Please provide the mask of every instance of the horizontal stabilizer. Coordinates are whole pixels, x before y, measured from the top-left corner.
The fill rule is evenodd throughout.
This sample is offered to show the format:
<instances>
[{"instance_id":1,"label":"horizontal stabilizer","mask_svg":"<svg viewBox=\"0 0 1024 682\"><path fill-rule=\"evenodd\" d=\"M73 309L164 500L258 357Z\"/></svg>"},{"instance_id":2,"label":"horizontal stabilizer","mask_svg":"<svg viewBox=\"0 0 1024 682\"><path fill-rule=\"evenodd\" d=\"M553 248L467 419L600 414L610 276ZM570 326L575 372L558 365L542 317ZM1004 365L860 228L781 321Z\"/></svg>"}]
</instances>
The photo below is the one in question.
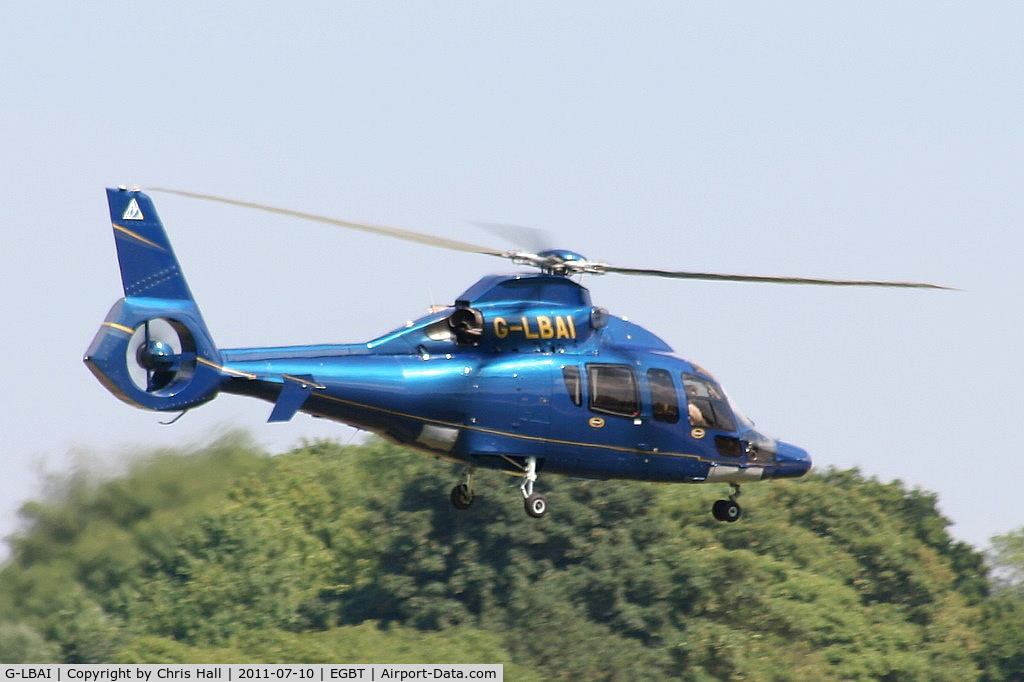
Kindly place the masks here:
<instances>
[{"instance_id":1,"label":"horizontal stabilizer","mask_svg":"<svg viewBox=\"0 0 1024 682\"><path fill-rule=\"evenodd\" d=\"M289 421L303 405L314 390L325 388L316 383L311 376L295 376L285 375L285 380L268 422L282 422Z\"/></svg>"}]
</instances>

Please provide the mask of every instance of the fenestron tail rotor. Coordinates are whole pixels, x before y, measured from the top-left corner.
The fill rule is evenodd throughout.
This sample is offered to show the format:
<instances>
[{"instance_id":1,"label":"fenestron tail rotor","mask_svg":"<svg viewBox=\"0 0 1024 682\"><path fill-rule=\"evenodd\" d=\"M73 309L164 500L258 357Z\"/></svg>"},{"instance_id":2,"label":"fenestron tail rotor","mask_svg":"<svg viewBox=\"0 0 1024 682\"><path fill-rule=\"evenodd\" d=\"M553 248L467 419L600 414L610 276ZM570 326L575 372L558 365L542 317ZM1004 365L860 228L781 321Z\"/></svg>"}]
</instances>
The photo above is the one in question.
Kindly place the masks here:
<instances>
[{"instance_id":1,"label":"fenestron tail rotor","mask_svg":"<svg viewBox=\"0 0 1024 682\"><path fill-rule=\"evenodd\" d=\"M126 361L130 378L138 389L153 394L174 390L175 386L190 379L195 369L196 357L194 339L185 327L166 318L153 318L144 322L135 329L127 345Z\"/></svg>"},{"instance_id":2,"label":"fenestron tail rotor","mask_svg":"<svg viewBox=\"0 0 1024 682\"><path fill-rule=\"evenodd\" d=\"M587 259L576 252L560 249L540 249L542 231L517 226L482 224L486 229L518 241L527 240L536 252L498 249L400 228L376 224L349 221L252 202L175 189L154 187L150 190L249 208L382 235L451 250L502 257L518 264L537 268L546 273L567 276L582 274L604 274L609 273L695 280L828 286L910 288L950 290L950 287L922 282L878 280L863 280L715 273L692 271L623 267Z\"/></svg>"}]
</instances>

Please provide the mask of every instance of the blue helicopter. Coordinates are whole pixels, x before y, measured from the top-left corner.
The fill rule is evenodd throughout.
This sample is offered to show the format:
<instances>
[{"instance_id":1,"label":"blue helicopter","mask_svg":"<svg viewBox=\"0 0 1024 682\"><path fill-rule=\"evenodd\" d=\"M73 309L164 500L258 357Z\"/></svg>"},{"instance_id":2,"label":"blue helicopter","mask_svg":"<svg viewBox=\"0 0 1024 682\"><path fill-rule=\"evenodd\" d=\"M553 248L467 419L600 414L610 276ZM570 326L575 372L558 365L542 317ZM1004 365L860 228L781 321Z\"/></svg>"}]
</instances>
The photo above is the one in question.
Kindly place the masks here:
<instances>
[{"instance_id":1,"label":"blue helicopter","mask_svg":"<svg viewBox=\"0 0 1024 682\"><path fill-rule=\"evenodd\" d=\"M485 276L447 306L366 343L230 349L216 347L149 196L135 188L106 189L125 296L114 304L85 354L84 362L103 385L120 400L143 409L184 412L225 392L272 402L269 422L288 421L299 411L374 432L391 441L465 465L463 478L451 490L451 504L465 510L474 502L474 471L479 468L497 469L519 476L526 513L539 518L548 512L548 501L534 487L541 472L582 478L729 484L732 492L712 505L713 518L734 523L743 513L737 499L743 482L802 477L812 466L806 450L764 435L733 406L713 376L699 365L675 356L667 343L649 331L592 304L589 291L571 278L576 275L613 273L688 279L850 286L946 288L922 283L773 277L627 268L591 261L569 250L505 251L392 227L350 222L253 203L176 190L157 190L279 213L451 249L501 257L537 272Z\"/></svg>"}]
</instances>

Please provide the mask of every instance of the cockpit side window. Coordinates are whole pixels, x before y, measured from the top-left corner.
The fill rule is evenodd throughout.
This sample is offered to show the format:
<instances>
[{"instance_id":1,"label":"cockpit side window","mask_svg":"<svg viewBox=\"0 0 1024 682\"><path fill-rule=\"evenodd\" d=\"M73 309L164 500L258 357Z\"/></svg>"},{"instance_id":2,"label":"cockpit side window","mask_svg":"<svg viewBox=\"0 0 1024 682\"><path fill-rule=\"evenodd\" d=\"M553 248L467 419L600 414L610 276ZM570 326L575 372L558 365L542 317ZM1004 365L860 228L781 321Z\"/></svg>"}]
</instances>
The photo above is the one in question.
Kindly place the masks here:
<instances>
[{"instance_id":1,"label":"cockpit side window","mask_svg":"<svg viewBox=\"0 0 1024 682\"><path fill-rule=\"evenodd\" d=\"M589 389L589 406L592 411L623 417L636 417L639 413L639 399L637 378L631 366L616 364L586 364Z\"/></svg>"},{"instance_id":2,"label":"cockpit side window","mask_svg":"<svg viewBox=\"0 0 1024 682\"><path fill-rule=\"evenodd\" d=\"M573 403L577 406L582 406L582 384L580 370L578 366L563 366L562 371L563 377L566 388Z\"/></svg>"},{"instance_id":3,"label":"cockpit side window","mask_svg":"<svg viewBox=\"0 0 1024 682\"><path fill-rule=\"evenodd\" d=\"M678 423L680 415L677 392L670 372L663 369L652 368L648 370L647 376L652 398L652 412L655 420L668 423Z\"/></svg>"},{"instance_id":4,"label":"cockpit side window","mask_svg":"<svg viewBox=\"0 0 1024 682\"><path fill-rule=\"evenodd\" d=\"M725 395L717 384L710 380L694 374L684 373L682 378L686 394L688 415L691 426L698 428L704 428L723 431L736 431L735 417Z\"/></svg>"}]
</instances>

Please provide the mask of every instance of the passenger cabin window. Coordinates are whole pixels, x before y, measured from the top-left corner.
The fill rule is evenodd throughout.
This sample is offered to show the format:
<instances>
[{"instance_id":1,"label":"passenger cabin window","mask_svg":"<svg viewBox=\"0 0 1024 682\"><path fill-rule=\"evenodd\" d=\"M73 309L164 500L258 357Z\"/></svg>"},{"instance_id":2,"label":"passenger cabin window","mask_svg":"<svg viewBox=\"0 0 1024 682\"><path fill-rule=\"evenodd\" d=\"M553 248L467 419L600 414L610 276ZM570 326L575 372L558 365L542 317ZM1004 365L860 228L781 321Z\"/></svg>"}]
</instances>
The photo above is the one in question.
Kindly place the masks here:
<instances>
[{"instance_id":1,"label":"passenger cabin window","mask_svg":"<svg viewBox=\"0 0 1024 682\"><path fill-rule=\"evenodd\" d=\"M623 417L636 417L639 413L639 400L637 378L632 368L627 365L611 364L588 364L586 367L589 386L589 406L592 411Z\"/></svg>"},{"instance_id":2,"label":"passenger cabin window","mask_svg":"<svg viewBox=\"0 0 1024 682\"><path fill-rule=\"evenodd\" d=\"M716 384L708 379L693 374L683 373L682 378L686 394L688 415L691 426L724 431L736 431L736 422L733 413L724 394Z\"/></svg>"},{"instance_id":3,"label":"passenger cabin window","mask_svg":"<svg viewBox=\"0 0 1024 682\"><path fill-rule=\"evenodd\" d=\"M655 420L668 423L678 423L680 414L677 393L670 371L653 368L648 370L647 375L651 391L653 416Z\"/></svg>"},{"instance_id":4,"label":"passenger cabin window","mask_svg":"<svg viewBox=\"0 0 1024 682\"><path fill-rule=\"evenodd\" d=\"M563 377L566 388L573 403L577 406L582 406L582 386L580 370L578 366L566 366L562 368Z\"/></svg>"}]
</instances>

